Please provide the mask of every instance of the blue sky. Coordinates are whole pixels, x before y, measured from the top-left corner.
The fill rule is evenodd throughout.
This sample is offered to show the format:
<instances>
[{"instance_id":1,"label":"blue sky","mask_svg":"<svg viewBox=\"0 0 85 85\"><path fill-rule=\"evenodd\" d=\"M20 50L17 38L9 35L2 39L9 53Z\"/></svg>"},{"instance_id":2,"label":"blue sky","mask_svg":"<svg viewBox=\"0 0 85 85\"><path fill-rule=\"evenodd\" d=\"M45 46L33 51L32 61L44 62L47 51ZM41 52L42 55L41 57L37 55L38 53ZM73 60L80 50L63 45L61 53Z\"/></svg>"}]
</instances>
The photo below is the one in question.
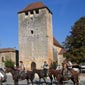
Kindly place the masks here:
<instances>
[{"instance_id":1,"label":"blue sky","mask_svg":"<svg viewBox=\"0 0 85 85\"><path fill-rule=\"evenodd\" d=\"M71 26L73 26L76 21L83 16L85 16L85 0L0 0L0 48L12 48L16 47L18 50L18 16L17 12L18 12L28 5L29 4L33 2L41 1L52 11L53 15L53 33L54 37L58 40L61 45L63 41L65 41L66 36L70 34L69 33L71 30Z\"/></svg>"}]
</instances>

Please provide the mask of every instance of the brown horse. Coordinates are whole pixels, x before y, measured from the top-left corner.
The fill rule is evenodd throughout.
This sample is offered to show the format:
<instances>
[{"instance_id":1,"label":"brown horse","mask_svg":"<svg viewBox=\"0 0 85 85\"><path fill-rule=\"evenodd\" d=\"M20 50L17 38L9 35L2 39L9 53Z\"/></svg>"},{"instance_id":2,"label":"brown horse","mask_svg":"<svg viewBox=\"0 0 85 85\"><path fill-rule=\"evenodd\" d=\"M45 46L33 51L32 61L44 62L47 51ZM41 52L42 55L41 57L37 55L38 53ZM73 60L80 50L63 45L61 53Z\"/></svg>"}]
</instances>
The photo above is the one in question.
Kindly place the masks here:
<instances>
[{"instance_id":1,"label":"brown horse","mask_svg":"<svg viewBox=\"0 0 85 85\"><path fill-rule=\"evenodd\" d=\"M23 76L20 75L20 71L12 67L13 68L9 67L11 68L6 68L6 72L8 73L9 71L11 73L14 81L14 85L18 85L18 81L21 80L25 80L26 78L27 82L27 85L29 85L29 79L31 81L32 85L33 85L34 74L33 71L27 71L26 73L24 72Z\"/></svg>"},{"instance_id":2,"label":"brown horse","mask_svg":"<svg viewBox=\"0 0 85 85\"><path fill-rule=\"evenodd\" d=\"M73 70L71 70L71 74L73 74L71 76L67 78L67 77L62 76L62 70L49 69L49 76L51 80L51 85L52 85L52 79L53 81L52 75L55 76L58 82L58 85L64 84L63 83L63 81L66 81L70 79L73 81L74 85L79 85L79 82L78 77L79 73Z\"/></svg>"}]
</instances>

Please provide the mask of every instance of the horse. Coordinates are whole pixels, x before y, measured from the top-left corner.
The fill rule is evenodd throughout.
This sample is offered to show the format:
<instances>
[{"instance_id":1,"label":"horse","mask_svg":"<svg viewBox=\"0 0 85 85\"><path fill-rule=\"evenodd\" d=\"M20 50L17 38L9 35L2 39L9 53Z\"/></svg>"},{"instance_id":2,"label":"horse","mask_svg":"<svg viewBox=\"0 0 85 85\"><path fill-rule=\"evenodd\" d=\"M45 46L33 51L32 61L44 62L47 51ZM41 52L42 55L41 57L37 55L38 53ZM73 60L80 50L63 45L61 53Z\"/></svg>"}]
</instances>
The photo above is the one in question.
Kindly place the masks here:
<instances>
[{"instance_id":1,"label":"horse","mask_svg":"<svg viewBox=\"0 0 85 85\"><path fill-rule=\"evenodd\" d=\"M16 69L13 67L9 67L7 68L6 69L6 73L10 72L12 75L12 77L14 81L14 85L18 85L18 81L21 80L25 80L26 78L27 82L27 85L29 85L29 79L31 81L32 85L33 85L34 75L33 71L30 71L24 72L22 76L20 75L20 71Z\"/></svg>"},{"instance_id":2,"label":"horse","mask_svg":"<svg viewBox=\"0 0 85 85\"><path fill-rule=\"evenodd\" d=\"M39 84L41 81L41 79L43 79L45 83L46 84L47 84L46 79L48 76L49 75L46 75L45 71L42 69L33 69L33 72L37 74L39 77Z\"/></svg>"},{"instance_id":3,"label":"horse","mask_svg":"<svg viewBox=\"0 0 85 85\"><path fill-rule=\"evenodd\" d=\"M51 85L52 85L52 81L53 81L52 75L55 76L58 82L58 85L62 85L64 80L65 81L72 79L71 80L73 81L74 85L79 85L79 81L78 78L79 74L76 70L75 72L72 68L71 70L70 73L71 71L71 76L68 77L62 76L62 69L60 70L53 69L49 69L49 73L48 71L49 75L49 76L51 80Z\"/></svg>"}]
</instances>

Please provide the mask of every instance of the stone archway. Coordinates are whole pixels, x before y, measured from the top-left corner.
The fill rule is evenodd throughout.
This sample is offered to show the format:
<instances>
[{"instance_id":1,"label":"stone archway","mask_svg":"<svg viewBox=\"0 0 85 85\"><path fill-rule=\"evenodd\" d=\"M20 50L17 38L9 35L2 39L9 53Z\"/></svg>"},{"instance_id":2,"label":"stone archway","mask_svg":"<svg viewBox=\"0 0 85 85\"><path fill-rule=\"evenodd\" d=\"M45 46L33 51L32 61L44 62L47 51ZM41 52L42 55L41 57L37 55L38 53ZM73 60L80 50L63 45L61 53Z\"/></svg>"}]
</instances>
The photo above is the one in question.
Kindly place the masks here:
<instances>
[{"instance_id":1,"label":"stone archway","mask_svg":"<svg viewBox=\"0 0 85 85\"><path fill-rule=\"evenodd\" d=\"M33 62L31 62L31 70L36 69L36 64L33 60Z\"/></svg>"}]
</instances>

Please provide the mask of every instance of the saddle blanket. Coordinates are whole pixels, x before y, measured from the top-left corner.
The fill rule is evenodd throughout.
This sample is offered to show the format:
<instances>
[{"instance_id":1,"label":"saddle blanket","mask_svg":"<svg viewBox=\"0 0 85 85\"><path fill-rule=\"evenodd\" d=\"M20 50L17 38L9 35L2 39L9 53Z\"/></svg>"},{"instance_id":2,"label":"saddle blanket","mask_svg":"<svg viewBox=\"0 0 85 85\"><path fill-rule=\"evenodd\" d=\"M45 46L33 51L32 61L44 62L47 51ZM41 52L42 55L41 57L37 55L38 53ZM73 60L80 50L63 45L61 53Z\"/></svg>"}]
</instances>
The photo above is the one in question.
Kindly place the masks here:
<instances>
[{"instance_id":1,"label":"saddle blanket","mask_svg":"<svg viewBox=\"0 0 85 85\"><path fill-rule=\"evenodd\" d=\"M73 68L73 70L79 72L79 69L77 68Z\"/></svg>"}]
</instances>

